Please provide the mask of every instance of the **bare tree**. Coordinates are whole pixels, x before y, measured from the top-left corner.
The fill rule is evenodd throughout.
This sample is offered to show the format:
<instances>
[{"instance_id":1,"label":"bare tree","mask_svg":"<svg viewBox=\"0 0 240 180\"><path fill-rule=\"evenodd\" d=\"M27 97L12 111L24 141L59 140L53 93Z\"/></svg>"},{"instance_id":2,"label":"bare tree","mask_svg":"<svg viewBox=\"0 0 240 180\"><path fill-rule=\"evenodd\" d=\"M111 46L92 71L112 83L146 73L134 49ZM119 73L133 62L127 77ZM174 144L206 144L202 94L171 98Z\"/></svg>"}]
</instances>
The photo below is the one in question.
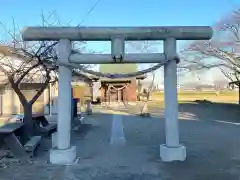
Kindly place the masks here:
<instances>
[{"instance_id":1,"label":"bare tree","mask_svg":"<svg viewBox=\"0 0 240 180\"><path fill-rule=\"evenodd\" d=\"M56 68L51 62L56 58L53 52L54 50L55 43L42 43L35 46L31 46L31 49L27 48L25 43L21 45L19 41L12 46L1 46L0 49L1 56L0 59L0 71L3 72L7 79L7 81L18 96L24 110L24 121L28 134L31 135L33 134L32 110L32 106L40 96L48 85L52 79L52 77L55 77L53 73ZM26 98L21 89L21 84L26 83L32 83L37 82L43 84L39 88L34 96L30 100Z\"/></svg>"},{"instance_id":2,"label":"bare tree","mask_svg":"<svg viewBox=\"0 0 240 180\"><path fill-rule=\"evenodd\" d=\"M148 103L151 96L152 92L154 88L155 74L155 72L151 72L152 80L150 86L146 89L147 91L145 94L141 93L142 87L143 89L142 83L138 83L137 86L137 95L138 99L142 99L139 97L144 96L143 104L141 107L140 111L140 115L144 116L148 116L149 115L148 110ZM130 42L127 44L129 48L130 48L133 50L140 51L140 53L148 53L153 52L158 50L156 49L154 49L154 45L158 45L158 42L147 41L143 41L141 42Z\"/></svg>"},{"instance_id":3,"label":"bare tree","mask_svg":"<svg viewBox=\"0 0 240 180\"><path fill-rule=\"evenodd\" d=\"M148 53L153 52L158 50L153 47L154 45L158 45L158 42L154 41L145 41L135 42L129 41L127 44L127 49L129 49L131 51L136 51L138 53ZM143 88L141 80L145 79L144 78L143 76L141 79L140 77L137 83L137 100L139 101L141 100L141 96L143 96L147 97L147 92L144 96L141 92L142 92L142 88ZM146 89L148 92L150 88L151 90L151 87L150 87ZM154 72L152 72L152 75L155 76Z\"/></svg>"},{"instance_id":4,"label":"bare tree","mask_svg":"<svg viewBox=\"0 0 240 180\"><path fill-rule=\"evenodd\" d=\"M138 79L137 82L137 100L140 101L141 99L140 94L141 96L142 84L141 79Z\"/></svg>"},{"instance_id":5,"label":"bare tree","mask_svg":"<svg viewBox=\"0 0 240 180\"><path fill-rule=\"evenodd\" d=\"M229 14L218 22L217 22L213 28L214 30L214 35L212 39L208 41L195 41L189 44L181 53L181 58L183 60L180 66L181 69L186 69L191 71L195 71L208 70L214 68L219 68L222 73L226 77L231 81L239 81L240 79L240 30L240 9L238 9Z\"/></svg>"},{"instance_id":6,"label":"bare tree","mask_svg":"<svg viewBox=\"0 0 240 180\"><path fill-rule=\"evenodd\" d=\"M57 56L55 51L55 47L57 43L53 41L29 42L25 42L21 40L20 35L20 30L16 28L16 24L13 20L13 29L9 30L2 24L3 30L10 36L11 42L2 40L0 48L0 70L6 77L6 81L3 82L4 85L9 84L18 96L21 104L24 110L24 120L26 132L28 136L32 136L34 133L34 124L32 120L32 106L40 96L51 81L57 81L57 70L58 68L56 64ZM41 83L41 85L34 96L30 99L27 99L23 92L21 90L21 83L32 83L34 82ZM42 26L50 26L54 24L60 24L59 20L56 16L56 12L51 12L47 17L42 15ZM83 74L76 69L73 71L74 75L79 77L80 80L84 81L89 84L91 83L91 79L87 75ZM81 48L84 43L77 43L73 42L74 48L75 48L74 52L81 51ZM53 19L53 23L49 21Z\"/></svg>"},{"instance_id":7,"label":"bare tree","mask_svg":"<svg viewBox=\"0 0 240 180\"><path fill-rule=\"evenodd\" d=\"M143 101L143 105L141 109L141 114L139 114L143 116L147 116L149 115L148 110L148 102L151 95L153 91L154 87L155 76L155 72L150 73L152 74L152 78L151 85L148 87L147 92L145 96L145 100Z\"/></svg>"},{"instance_id":8,"label":"bare tree","mask_svg":"<svg viewBox=\"0 0 240 180\"><path fill-rule=\"evenodd\" d=\"M6 76L6 81L9 85L16 93L23 108L24 114L24 121L26 133L30 136L34 134L34 124L32 120L32 106L37 100L43 92L50 82L52 80L56 81L57 76L55 75L56 69L55 62L57 58L55 50L55 46L58 42L26 42L22 41L19 27L18 26L13 19L12 27L9 29L1 22L1 30L9 36L5 39L1 39L0 54L0 71ZM30 99L27 99L23 92L21 90L21 85L24 83L41 83L41 85L34 96ZM43 26L46 26L47 21L50 20L53 14L51 12L47 19L42 15L42 22Z\"/></svg>"}]
</instances>

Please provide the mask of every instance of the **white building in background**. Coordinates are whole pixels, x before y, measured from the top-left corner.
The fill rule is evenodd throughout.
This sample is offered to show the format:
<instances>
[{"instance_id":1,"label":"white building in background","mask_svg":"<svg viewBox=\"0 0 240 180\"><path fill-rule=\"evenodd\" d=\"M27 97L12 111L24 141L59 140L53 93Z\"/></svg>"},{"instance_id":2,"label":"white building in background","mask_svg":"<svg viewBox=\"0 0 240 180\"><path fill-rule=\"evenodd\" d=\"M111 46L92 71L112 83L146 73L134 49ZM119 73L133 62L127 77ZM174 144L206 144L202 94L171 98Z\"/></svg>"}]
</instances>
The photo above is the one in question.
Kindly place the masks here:
<instances>
[{"instance_id":1,"label":"white building in background","mask_svg":"<svg viewBox=\"0 0 240 180\"><path fill-rule=\"evenodd\" d=\"M6 75L3 71L0 71L0 87L1 85L0 94L0 115L4 115L21 114L23 113L23 108L17 94L15 92L8 83L8 79ZM0 66L6 71L11 74L18 69L22 70L23 68L27 69L33 65L30 63L19 57L15 57L12 53L10 48L6 46L0 46ZM23 81L19 83L19 87L21 91L28 100L32 98L45 80L41 77L43 77L43 73L40 68L35 68L29 73L28 73ZM40 112L45 113L45 105L49 103L50 97L50 86L44 90L44 91L33 105L33 112ZM20 73L19 76L23 73Z\"/></svg>"}]
</instances>

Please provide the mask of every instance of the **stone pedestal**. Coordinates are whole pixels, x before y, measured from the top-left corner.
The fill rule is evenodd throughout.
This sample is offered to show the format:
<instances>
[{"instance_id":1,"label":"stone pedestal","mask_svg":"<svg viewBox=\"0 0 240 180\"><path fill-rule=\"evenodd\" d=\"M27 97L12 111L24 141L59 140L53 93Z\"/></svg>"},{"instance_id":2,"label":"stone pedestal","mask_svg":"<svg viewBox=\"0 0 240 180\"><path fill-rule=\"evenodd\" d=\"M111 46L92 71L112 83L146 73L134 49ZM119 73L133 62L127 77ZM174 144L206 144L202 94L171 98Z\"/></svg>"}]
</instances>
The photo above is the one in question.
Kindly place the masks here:
<instances>
[{"instance_id":1,"label":"stone pedestal","mask_svg":"<svg viewBox=\"0 0 240 180\"><path fill-rule=\"evenodd\" d=\"M162 145L160 145L160 156L162 160L166 162L179 161L185 161L186 157L186 148L184 146L180 145L176 147L169 147L164 144Z\"/></svg>"},{"instance_id":2,"label":"stone pedestal","mask_svg":"<svg viewBox=\"0 0 240 180\"><path fill-rule=\"evenodd\" d=\"M75 163L76 157L76 148L77 147L73 146L67 149L62 149L52 148L50 151L50 161L52 164L65 165L70 165Z\"/></svg>"}]
</instances>

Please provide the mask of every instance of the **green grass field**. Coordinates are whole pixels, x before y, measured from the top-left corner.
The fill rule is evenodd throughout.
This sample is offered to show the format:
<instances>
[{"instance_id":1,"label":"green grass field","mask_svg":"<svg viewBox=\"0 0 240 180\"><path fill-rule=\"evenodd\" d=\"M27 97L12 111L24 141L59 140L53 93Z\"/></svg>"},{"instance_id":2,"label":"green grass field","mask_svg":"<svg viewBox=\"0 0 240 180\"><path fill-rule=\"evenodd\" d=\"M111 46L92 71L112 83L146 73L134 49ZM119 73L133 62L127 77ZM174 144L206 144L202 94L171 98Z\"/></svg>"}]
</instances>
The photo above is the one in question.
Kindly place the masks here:
<instances>
[{"instance_id":1,"label":"green grass field","mask_svg":"<svg viewBox=\"0 0 240 180\"><path fill-rule=\"evenodd\" d=\"M231 103L238 103L238 91L222 91L218 94L215 92L211 91L206 92L194 91L190 92L190 91L181 92L182 91L178 92L178 101L187 101L204 100L204 99L206 100L214 102ZM151 97L152 100L160 101L162 100L163 102L164 98L164 93L162 92L154 92Z\"/></svg>"}]
</instances>

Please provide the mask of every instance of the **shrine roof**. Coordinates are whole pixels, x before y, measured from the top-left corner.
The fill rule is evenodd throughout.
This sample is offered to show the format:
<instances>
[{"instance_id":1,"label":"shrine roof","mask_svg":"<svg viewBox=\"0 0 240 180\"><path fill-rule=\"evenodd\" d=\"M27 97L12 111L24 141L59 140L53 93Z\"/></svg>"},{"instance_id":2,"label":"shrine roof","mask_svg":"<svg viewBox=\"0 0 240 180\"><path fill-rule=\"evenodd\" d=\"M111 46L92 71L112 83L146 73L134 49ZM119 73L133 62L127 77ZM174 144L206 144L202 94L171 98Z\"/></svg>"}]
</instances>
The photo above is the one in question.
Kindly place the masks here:
<instances>
[{"instance_id":1,"label":"shrine roof","mask_svg":"<svg viewBox=\"0 0 240 180\"><path fill-rule=\"evenodd\" d=\"M99 71L103 73L113 73L122 74L136 72L138 71L138 67L137 64L103 64L99 65Z\"/></svg>"},{"instance_id":2,"label":"shrine roof","mask_svg":"<svg viewBox=\"0 0 240 180\"><path fill-rule=\"evenodd\" d=\"M138 65L136 64L102 64L100 65L99 66L99 72L103 73L107 73L114 74L114 73L119 74L123 74L137 72L138 70ZM104 78L100 78L101 81L109 81L113 82L122 81L127 81L133 78L120 78L114 79ZM140 76L136 77L138 79L145 79L145 75Z\"/></svg>"}]
</instances>

